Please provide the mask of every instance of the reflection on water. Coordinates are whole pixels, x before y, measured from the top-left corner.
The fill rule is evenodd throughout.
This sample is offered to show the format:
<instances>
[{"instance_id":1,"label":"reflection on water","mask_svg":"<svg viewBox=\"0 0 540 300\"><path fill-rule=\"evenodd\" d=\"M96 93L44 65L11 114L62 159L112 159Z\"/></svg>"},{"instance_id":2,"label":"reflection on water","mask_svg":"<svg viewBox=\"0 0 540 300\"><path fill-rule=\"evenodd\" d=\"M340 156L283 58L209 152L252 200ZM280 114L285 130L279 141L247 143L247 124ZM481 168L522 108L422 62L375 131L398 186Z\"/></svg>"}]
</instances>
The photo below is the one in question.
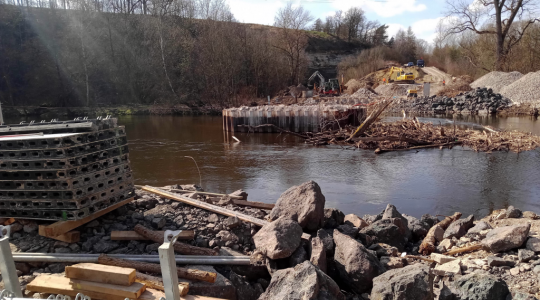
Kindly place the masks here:
<instances>
[{"instance_id":1,"label":"reflection on water","mask_svg":"<svg viewBox=\"0 0 540 300\"><path fill-rule=\"evenodd\" d=\"M232 143L233 139L226 139L222 129L221 117L134 116L120 118L119 123L126 126L130 143L131 159L137 184L162 185L196 183L200 180L194 161L183 156L193 156L198 162L202 175L203 186L208 192L229 193L238 189L247 190L250 200L273 203L284 190L309 180L317 181L326 197L327 207L337 207L346 213L371 214L380 212L388 202L395 204L401 212L418 217L425 213L448 215L456 211L468 214L485 215L490 209L497 209L510 204L526 210L540 211L538 200L540 195L540 151L520 153L478 153L458 147L451 150L432 149L413 152L396 152L376 155L371 151L358 150L354 151L331 146L318 148L302 144L300 139L291 136L275 134L236 134L242 143ZM499 118L465 117L456 121L457 126L477 122L481 124L508 129L518 129L540 134L540 123L527 118ZM426 121L439 122L454 122L441 118L433 118Z\"/></svg>"}]
</instances>

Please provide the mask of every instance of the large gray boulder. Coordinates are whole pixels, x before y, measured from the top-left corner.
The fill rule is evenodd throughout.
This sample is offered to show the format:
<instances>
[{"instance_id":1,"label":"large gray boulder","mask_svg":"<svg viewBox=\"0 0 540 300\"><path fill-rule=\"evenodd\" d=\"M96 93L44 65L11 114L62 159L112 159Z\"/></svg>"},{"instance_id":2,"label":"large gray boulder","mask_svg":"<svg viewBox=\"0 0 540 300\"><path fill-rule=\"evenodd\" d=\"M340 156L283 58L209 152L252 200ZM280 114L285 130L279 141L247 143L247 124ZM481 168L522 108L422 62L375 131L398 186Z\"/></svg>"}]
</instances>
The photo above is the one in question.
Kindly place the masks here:
<instances>
[{"instance_id":1,"label":"large gray boulder","mask_svg":"<svg viewBox=\"0 0 540 300\"><path fill-rule=\"evenodd\" d=\"M272 221L277 219L283 217L297 221L303 229L310 231L315 231L322 227L324 220L324 214L325 198L318 184L313 181L309 181L298 186L293 186L283 193L277 201L275 206L270 213L269 218Z\"/></svg>"},{"instance_id":2,"label":"large gray boulder","mask_svg":"<svg viewBox=\"0 0 540 300\"><path fill-rule=\"evenodd\" d=\"M505 226L496 228L490 231L482 242L483 247L493 253L504 252L512 249L517 248L523 245L527 239L531 224L523 224L523 225Z\"/></svg>"},{"instance_id":3,"label":"large gray boulder","mask_svg":"<svg viewBox=\"0 0 540 300\"><path fill-rule=\"evenodd\" d=\"M398 218L402 220L401 225L399 225L405 237L405 238L410 239L411 237L411 232L408 227L408 221L402 214L398 212L397 208L393 205L392 204L388 204L382 215L382 220L389 219L393 219Z\"/></svg>"},{"instance_id":4,"label":"large gray boulder","mask_svg":"<svg viewBox=\"0 0 540 300\"><path fill-rule=\"evenodd\" d=\"M390 219L385 219L377 221L368 226L364 228L360 231L361 233L372 237L374 243L384 243L395 247L402 251L406 243L405 237L402 224L402 218L392 218Z\"/></svg>"},{"instance_id":5,"label":"large gray boulder","mask_svg":"<svg viewBox=\"0 0 540 300\"><path fill-rule=\"evenodd\" d=\"M474 215L470 215L468 218L464 219L460 219L450 224L448 228L446 230L444 235L444 239L450 239L454 237L458 239L464 236L468 231L468 230L474 226Z\"/></svg>"},{"instance_id":6,"label":"large gray boulder","mask_svg":"<svg viewBox=\"0 0 540 300\"><path fill-rule=\"evenodd\" d=\"M412 238L417 241L423 239L427 234L430 228L426 223L422 222L416 218L415 217L403 214L404 218L406 218L408 222L408 227L412 234Z\"/></svg>"},{"instance_id":7,"label":"large gray boulder","mask_svg":"<svg viewBox=\"0 0 540 300\"><path fill-rule=\"evenodd\" d=\"M285 299L292 300L301 300L305 299L322 300L344 300L345 296L341 292L339 286L328 276L310 262L307 261L292 268L284 269L278 271L273 274L270 284L266 290L259 298L259 300L281 300Z\"/></svg>"},{"instance_id":8,"label":"large gray boulder","mask_svg":"<svg viewBox=\"0 0 540 300\"><path fill-rule=\"evenodd\" d=\"M374 278L385 272L385 269L374 254L369 250L364 247L361 243L347 235L341 233L336 229L333 234L335 246L336 244L334 258L339 276L342 282L353 292L360 294L367 292L371 289Z\"/></svg>"},{"instance_id":9,"label":"large gray boulder","mask_svg":"<svg viewBox=\"0 0 540 300\"><path fill-rule=\"evenodd\" d=\"M292 220L281 218L262 227L257 234L254 235L253 238L256 248L271 259L277 259L289 257L299 246L301 241L301 237L303 233L302 229L298 223Z\"/></svg>"},{"instance_id":10,"label":"large gray boulder","mask_svg":"<svg viewBox=\"0 0 540 300\"><path fill-rule=\"evenodd\" d=\"M488 223L484 221L479 221L475 226L468 230L467 235L479 235L482 231L490 229L492 229L492 226L488 224Z\"/></svg>"},{"instance_id":11,"label":"large gray boulder","mask_svg":"<svg viewBox=\"0 0 540 300\"><path fill-rule=\"evenodd\" d=\"M454 287L458 294L460 300L506 300L506 298L510 293L509 289L505 281L490 275L473 273L472 274L466 275L462 277L455 282Z\"/></svg>"},{"instance_id":12,"label":"large gray boulder","mask_svg":"<svg viewBox=\"0 0 540 300\"><path fill-rule=\"evenodd\" d=\"M370 299L373 300L407 300L411 299L420 300L431 300L429 284L429 267L422 264L415 264L399 269L393 269L377 277L373 281L373 287Z\"/></svg>"}]
</instances>

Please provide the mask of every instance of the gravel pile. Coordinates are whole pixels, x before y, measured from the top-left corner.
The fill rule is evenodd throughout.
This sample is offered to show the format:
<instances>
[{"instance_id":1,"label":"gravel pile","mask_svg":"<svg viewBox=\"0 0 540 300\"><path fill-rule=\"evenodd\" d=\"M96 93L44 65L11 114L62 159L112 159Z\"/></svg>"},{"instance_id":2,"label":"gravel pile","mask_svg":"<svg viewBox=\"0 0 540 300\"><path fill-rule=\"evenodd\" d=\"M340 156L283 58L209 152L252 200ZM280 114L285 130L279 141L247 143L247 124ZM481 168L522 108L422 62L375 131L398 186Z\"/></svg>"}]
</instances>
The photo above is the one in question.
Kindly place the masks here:
<instances>
[{"instance_id":1,"label":"gravel pile","mask_svg":"<svg viewBox=\"0 0 540 300\"><path fill-rule=\"evenodd\" d=\"M355 79L351 79L345 84L346 88L347 86L346 93L350 94L354 94L356 91L364 86L361 82Z\"/></svg>"},{"instance_id":2,"label":"gravel pile","mask_svg":"<svg viewBox=\"0 0 540 300\"><path fill-rule=\"evenodd\" d=\"M379 85L375 90L376 93L382 96L406 96L407 92L407 86L405 85L387 84L385 85Z\"/></svg>"},{"instance_id":3,"label":"gravel pile","mask_svg":"<svg viewBox=\"0 0 540 300\"><path fill-rule=\"evenodd\" d=\"M497 93L501 93L502 89L523 77L521 73L516 71L507 73L505 72L494 71L487 74L478 79L471 84L471 88L490 88Z\"/></svg>"},{"instance_id":4,"label":"gravel pile","mask_svg":"<svg viewBox=\"0 0 540 300\"><path fill-rule=\"evenodd\" d=\"M501 94L510 99L514 102L519 103L540 103L540 71L529 73L511 84L506 86L501 90Z\"/></svg>"},{"instance_id":5,"label":"gravel pile","mask_svg":"<svg viewBox=\"0 0 540 300\"><path fill-rule=\"evenodd\" d=\"M475 114L479 113L486 114L490 114L495 113L499 110L505 109L511 106L512 104L511 100L502 96L501 94L494 93L492 89L482 88L478 88L474 90L466 93L461 93L454 97L438 96L420 97L412 101L402 102L400 106L393 109L396 110L401 111L401 109L412 111L439 113L447 113L451 112L465 114Z\"/></svg>"}]
</instances>

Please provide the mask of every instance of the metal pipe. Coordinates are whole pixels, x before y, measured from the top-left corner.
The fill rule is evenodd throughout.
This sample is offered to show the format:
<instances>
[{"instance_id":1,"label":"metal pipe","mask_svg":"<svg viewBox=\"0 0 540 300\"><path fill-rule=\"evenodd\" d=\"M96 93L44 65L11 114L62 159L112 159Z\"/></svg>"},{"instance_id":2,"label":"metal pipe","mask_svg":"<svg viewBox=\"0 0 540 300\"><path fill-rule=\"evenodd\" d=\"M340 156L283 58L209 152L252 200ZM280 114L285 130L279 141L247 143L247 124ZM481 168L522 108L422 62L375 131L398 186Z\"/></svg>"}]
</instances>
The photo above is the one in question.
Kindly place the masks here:
<instances>
[{"instance_id":1,"label":"metal pipe","mask_svg":"<svg viewBox=\"0 0 540 300\"><path fill-rule=\"evenodd\" d=\"M89 257L93 258L95 257L99 257L100 254L80 253L27 253L21 253L17 252L13 254L18 256L33 257L44 256L67 257ZM176 255L177 258L187 259L210 260L221 260L224 258L231 260L249 260L250 256L206 256ZM159 256L157 255L150 255L120 254L107 254L107 256L121 259L130 258L153 259Z\"/></svg>"},{"instance_id":2,"label":"metal pipe","mask_svg":"<svg viewBox=\"0 0 540 300\"><path fill-rule=\"evenodd\" d=\"M38 262L57 263L61 262L66 263L97 263L98 261L99 254L70 254L72 255L45 254L33 255L14 253L13 256L14 261L19 262ZM217 265L250 265L249 257L239 257L217 256L214 258L205 257L177 256L175 258L177 264L194 264ZM138 255L129 256L119 255L109 255L112 257L135 261L154 263L159 263L160 261L158 255L144 255L146 256Z\"/></svg>"}]
</instances>

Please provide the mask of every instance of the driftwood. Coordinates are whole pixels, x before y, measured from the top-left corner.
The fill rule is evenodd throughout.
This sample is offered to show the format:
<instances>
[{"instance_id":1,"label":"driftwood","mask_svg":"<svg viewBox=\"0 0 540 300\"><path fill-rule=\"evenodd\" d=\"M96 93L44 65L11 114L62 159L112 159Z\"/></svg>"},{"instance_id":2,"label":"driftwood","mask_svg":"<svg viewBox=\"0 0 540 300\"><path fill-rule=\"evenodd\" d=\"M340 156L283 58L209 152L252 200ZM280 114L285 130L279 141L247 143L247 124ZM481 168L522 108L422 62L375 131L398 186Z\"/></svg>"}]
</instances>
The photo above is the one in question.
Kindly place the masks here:
<instances>
[{"instance_id":1,"label":"driftwood","mask_svg":"<svg viewBox=\"0 0 540 300\"><path fill-rule=\"evenodd\" d=\"M103 254L98 257L98 263L106 265L116 266L120 267L131 268L141 272L146 272L156 274L161 274L161 268L160 264L147 263L114 258L108 256ZM217 275L216 273L204 271L193 269L189 269L177 267L177 271L178 277L191 280L199 281L203 281L213 283L215 282Z\"/></svg>"},{"instance_id":2,"label":"driftwood","mask_svg":"<svg viewBox=\"0 0 540 300\"><path fill-rule=\"evenodd\" d=\"M452 216L448 216L442 221L438 223L431 228L420 246L419 253L422 253L424 255L429 255L434 252L436 248L435 243L436 245L435 230L438 225L445 231L451 223L459 219L463 215L459 212L457 212Z\"/></svg>"},{"instance_id":3,"label":"driftwood","mask_svg":"<svg viewBox=\"0 0 540 300\"><path fill-rule=\"evenodd\" d=\"M270 127L274 128L279 131L285 133L291 134L302 138L309 138L309 136L301 134L287 130L281 128L275 125L271 124L263 124L261 125L256 126L246 125L236 125L239 127L244 127L248 128L249 131L254 131L254 129L259 128L266 127Z\"/></svg>"},{"instance_id":4,"label":"driftwood","mask_svg":"<svg viewBox=\"0 0 540 300\"><path fill-rule=\"evenodd\" d=\"M135 281L144 284L149 288L162 291L165 291L163 282L162 278L157 277L141 273L140 272L136 272L136 276ZM186 296L189 291L189 283L187 282L179 282L179 286L180 296Z\"/></svg>"},{"instance_id":5,"label":"driftwood","mask_svg":"<svg viewBox=\"0 0 540 300\"><path fill-rule=\"evenodd\" d=\"M173 246L174 246L174 251L181 254L188 255L201 255L214 256L218 254L215 251L211 249L204 248L188 245L180 242L176 242ZM134 227L135 232L148 239L161 244L164 242L164 235L149 229L139 224Z\"/></svg>"},{"instance_id":6,"label":"driftwood","mask_svg":"<svg viewBox=\"0 0 540 300\"><path fill-rule=\"evenodd\" d=\"M410 258L414 259L421 260L432 263L436 261L428 258L425 258L420 256L410 255L406 255L405 258Z\"/></svg>"},{"instance_id":7,"label":"driftwood","mask_svg":"<svg viewBox=\"0 0 540 300\"><path fill-rule=\"evenodd\" d=\"M358 136L359 136L367 130L371 125L371 124L375 122L382 113L393 101L391 100L387 100L382 102L381 102L375 111L371 113L361 125L351 134L347 140L350 140Z\"/></svg>"},{"instance_id":8,"label":"driftwood","mask_svg":"<svg viewBox=\"0 0 540 300\"><path fill-rule=\"evenodd\" d=\"M461 253L474 251L478 250L482 248L482 245L478 244L479 245L476 245L465 247L460 248L452 250L448 252L444 253L444 255L452 255Z\"/></svg>"}]
</instances>

